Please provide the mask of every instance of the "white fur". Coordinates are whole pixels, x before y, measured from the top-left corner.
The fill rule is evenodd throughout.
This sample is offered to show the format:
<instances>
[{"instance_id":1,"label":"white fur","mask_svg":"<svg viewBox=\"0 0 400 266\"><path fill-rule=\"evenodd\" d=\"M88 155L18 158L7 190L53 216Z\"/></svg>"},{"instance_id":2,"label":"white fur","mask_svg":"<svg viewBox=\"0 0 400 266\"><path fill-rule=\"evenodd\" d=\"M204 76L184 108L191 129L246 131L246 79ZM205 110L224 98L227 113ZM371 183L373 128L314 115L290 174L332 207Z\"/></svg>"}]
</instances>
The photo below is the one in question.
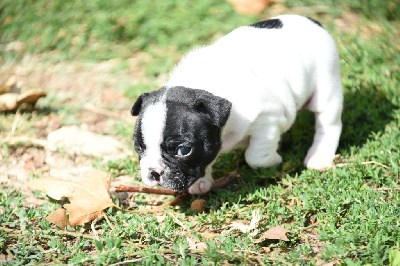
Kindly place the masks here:
<instances>
[{"instance_id":1,"label":"white fur","mask_svg":"<svg viewBox=\"0 0 400 266\"><path fill-rule=\"evenodd\" d=\"M212 168L210 164L206 169L206 171L205 176L198 179L194 184L190 186L188 190L190 194L203 194L207 192L211 189L213 183L213 179L211 174L212 170Z\"/></svg>"},{"instance_id":2,"label":"white fur","mask_svg":"<svg viewBox=\"0 0 400 266\"><path fill-rule=\"evenodd\" d=\"M164 170L164 167L162 161L160 144L162 143L163 139L163 133L165 125L166 117L166 109L165 95L162 100L151 105L146 108L143 113L142 124L142 132L144 144L146 145L146 149L140 161L141 169L141 176L144 183L149 186L154 186L158 184L158 181L148 179L150 169L158 170L160 172Z\"/></svg>"},{"instance_id":3,"label":"white fur","mask_svg":"<svg viewBox=\"0 0 400 266\"><path fill-rule=\"evenodd\" d=\"M316 113L316 132L313 144L308 153L304 162L307 167L321 170L330 166L337 147L341 131L342 89L340 77L339 59L334 41L327 31L306 18L294 15L277 16L283 23L283 29L261 29L247 26L239 28L218 40L215 44L192 51L180 63L171 74L167 86L181 86L209 91L215 95L228 99L233 104L230 116L222 132L223 145L221 152L227 152L243 144L247 147L245 157L248 164L252 167L266 167L279 164L282 160L277 150L281 134L289 129L294 122L297 112L306 104L308 109ZM204 194L204 188L200 189L200 181L194 184L190 191Z\"/></svg>"}]
</instances>

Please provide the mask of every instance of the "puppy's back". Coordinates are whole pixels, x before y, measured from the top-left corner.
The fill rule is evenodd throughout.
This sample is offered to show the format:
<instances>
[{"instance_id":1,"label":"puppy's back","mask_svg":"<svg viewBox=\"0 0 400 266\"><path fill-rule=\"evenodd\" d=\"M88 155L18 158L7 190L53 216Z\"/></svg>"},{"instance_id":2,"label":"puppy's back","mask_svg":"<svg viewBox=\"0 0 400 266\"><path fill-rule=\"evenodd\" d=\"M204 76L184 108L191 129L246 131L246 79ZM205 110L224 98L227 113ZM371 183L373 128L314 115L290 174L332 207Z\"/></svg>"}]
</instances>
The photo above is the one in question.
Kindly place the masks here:
<instances>
[{"instance_id":1,"label":"puppy's back","mask_svg":"<svg viewBox=\"0 0 400 266\"><path fill-rule=\"evenodd\" d=\"M312 95L319 69L325 72L330 72L326 68L338 68L338 57L334 41L327 31L317 22L309 18L296 15L284 15L275 17L269 20L237 28L217 41L213 45L198 48L186 55L172 73L166 86L183 86L188 88L201 89L230 100L233 104L247 106L251 105L258 110L275 96L286 100L293 110L293 115L303 104Z\"/></svg>"}]
</instances>

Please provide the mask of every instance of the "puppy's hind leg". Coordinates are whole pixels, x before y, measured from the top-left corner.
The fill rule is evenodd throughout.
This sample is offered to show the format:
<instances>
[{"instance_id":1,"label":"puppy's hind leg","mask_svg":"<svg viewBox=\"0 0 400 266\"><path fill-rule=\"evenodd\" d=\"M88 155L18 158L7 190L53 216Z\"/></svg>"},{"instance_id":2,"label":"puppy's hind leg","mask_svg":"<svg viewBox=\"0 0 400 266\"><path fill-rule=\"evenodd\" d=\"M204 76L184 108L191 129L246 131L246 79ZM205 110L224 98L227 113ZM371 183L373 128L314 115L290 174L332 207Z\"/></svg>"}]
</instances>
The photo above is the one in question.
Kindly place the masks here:
<instances>
[{"instance_id":1,"label":"puppy's hind leg","mask_svg":"<svg viewBox=\"0 0 400 266\"><path fill-rule=\"evenodd\" d=\"M307 108L315 113L316 123L316 130L313 143L304 161L304 165L308 168L315 169L320 171L332 167L334 155L338 146L340 136L342 128L341 116L342 110L342 103L343 99L342 90L340 79L340 75L338 74L331 76L331 79L325 79L323 84L320 84L311 101Z\"/></svg>"}]
</instances>

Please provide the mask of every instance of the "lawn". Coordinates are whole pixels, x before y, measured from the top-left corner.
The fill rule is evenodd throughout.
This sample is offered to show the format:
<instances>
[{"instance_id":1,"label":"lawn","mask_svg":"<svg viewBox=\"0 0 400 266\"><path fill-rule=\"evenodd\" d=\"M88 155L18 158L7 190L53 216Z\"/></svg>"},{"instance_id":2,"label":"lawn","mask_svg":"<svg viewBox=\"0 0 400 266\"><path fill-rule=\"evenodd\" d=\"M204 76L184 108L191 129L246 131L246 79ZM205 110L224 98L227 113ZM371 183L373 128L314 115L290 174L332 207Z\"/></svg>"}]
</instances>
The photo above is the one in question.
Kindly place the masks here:
<instances>
[{"instance_id":1,"label":"lawn","mask_svg":"<svg viewBox=\"0 0 400 266\"><path fill-rule=\"evenodd\" d=\"M164 1L88 1L2 0L0 6L0 86L14 78L23 90L39 89L47 92L47 96L39 100L35 107L22 106L17 110L0 112L0 265L39 264L173 264L192 265L241 264L362 265L400 265L400 6L393 1L361 0L325 1L324 5L312 0L290 0L277 2L258 15L240 15L225 1L202 0L197 2L172 0ZM133 151L132 137L134 121L129 112L132 103L143 92L159 88L167 79L167 74L185 53L194 47L210 43L237 27L283 13L296 13L309 16L319 21L333 35L339 49L344 93L343 131L335 167L322 173L304 168L301 163L313 138L313 115L307 112L301 113L292 129L283 136L279 150L284 162L276 168L252 170L245 164L241 150L221 156L215 164L214 178L236 170L241 177L224 187L202 196L189 196L177 206L164 208L157 212L132 213L125 210L149 209L172 200L173 196L154 196L145 194L113 195L113 201L119 207L108 207L100 218L83 226L69 227L64 231L44 218L67 201L55 201L40 192L31 192L26 185L27 181L55 174L68 179L79 178L87 168L101 169L126 185L141 184L137 155L131 152L116 159L82 153L69 153L67 149L50 149L42 144L52 132L63 127L73 126L120 141L128 151ZM289 241L265 238L265 232L278 226L286 228ZM204 199L204 212L191 209L191 202Z\"/></svg>"}]
</instances>

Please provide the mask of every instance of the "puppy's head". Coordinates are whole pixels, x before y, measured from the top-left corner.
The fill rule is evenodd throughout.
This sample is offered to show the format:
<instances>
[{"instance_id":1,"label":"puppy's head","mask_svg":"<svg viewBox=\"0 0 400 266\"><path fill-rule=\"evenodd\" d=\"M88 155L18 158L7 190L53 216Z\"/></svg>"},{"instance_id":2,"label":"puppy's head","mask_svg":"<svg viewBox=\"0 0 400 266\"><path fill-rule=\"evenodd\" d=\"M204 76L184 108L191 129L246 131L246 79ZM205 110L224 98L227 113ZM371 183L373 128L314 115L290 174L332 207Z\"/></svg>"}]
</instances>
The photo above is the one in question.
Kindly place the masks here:
<instances>
[{"instance_id":1,"label":"puppy's head","mask_svg":"<svg viewBox=\"0 0 400 266\"><path fill-rule=\"evenodd\" d=\"M228 100L218 97L206 91L181 87L164 87L157 91L142 94L133 105L131 112L133 116L139 116L137 120L134 135L135 149L139 155L141 170L141 177L145 184L152 186L159 184L167 188L178 190L186 189L199 178L205 176L205 168L215 159L221 147L221 131L230 114L231 104Z\"/></svg>"}]
</instances>

